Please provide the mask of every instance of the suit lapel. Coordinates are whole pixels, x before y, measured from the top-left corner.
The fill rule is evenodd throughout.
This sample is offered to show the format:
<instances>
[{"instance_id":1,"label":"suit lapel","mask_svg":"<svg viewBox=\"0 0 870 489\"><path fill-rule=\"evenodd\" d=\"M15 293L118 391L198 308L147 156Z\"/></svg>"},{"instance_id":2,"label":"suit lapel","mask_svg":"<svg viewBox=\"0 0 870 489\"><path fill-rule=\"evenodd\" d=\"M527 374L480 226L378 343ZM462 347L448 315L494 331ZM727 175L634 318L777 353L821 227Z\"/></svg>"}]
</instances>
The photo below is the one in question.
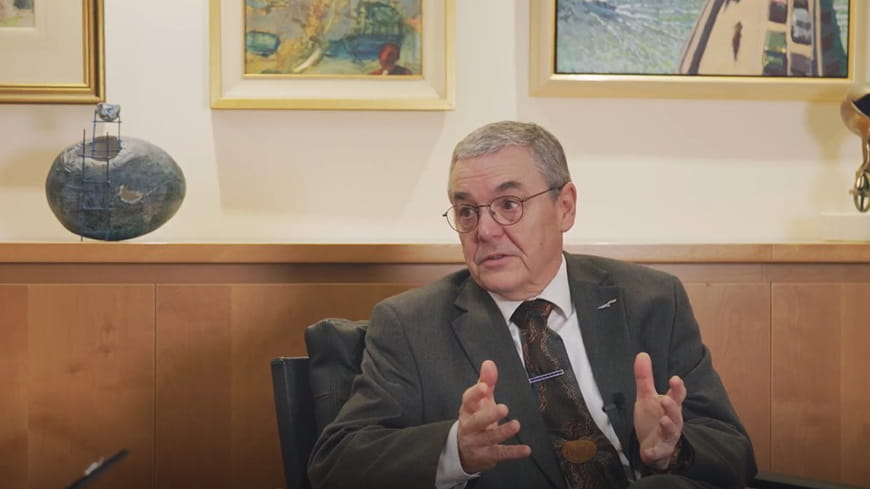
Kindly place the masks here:
<instances>
[{"instance_id":1,"label":"suit lapel","mask_svg":"<svg viewBox=\"0 0 870 489\"><path fill-rule=\"evenodd\" d=\"M547 435L547 431L537 406L537 399L528 382L528 376L516 350L503 316L488 293L469 278L462 287L455 303L460 312L452 324L454 331L472 366L479 373L481 363L488 358L497 364L499 377L495 391L496 402L507 404L510 411L509 418L520 420L521 430L516 437L518 442L529 445L532 450L531 458L547 476L555 487L565 488L564 478Z\"/></svg>"},{"instance_id":2,"label":"suit lapel","mask_svg":"<svg viewBox=\"0 0 870 489\"><path fill-rule=\"evenodd\" d=\"M594 378L604 401L605 409L625 451L628 449L633 425L632 417L633 407L626 404L635 398L636 387L633 370L633 354L630 344L625 314L623 289L607 285L607 272L587 266L579 258L567 255L570 292L577 311L581 333Z\"/></svg>"}]
</instances>

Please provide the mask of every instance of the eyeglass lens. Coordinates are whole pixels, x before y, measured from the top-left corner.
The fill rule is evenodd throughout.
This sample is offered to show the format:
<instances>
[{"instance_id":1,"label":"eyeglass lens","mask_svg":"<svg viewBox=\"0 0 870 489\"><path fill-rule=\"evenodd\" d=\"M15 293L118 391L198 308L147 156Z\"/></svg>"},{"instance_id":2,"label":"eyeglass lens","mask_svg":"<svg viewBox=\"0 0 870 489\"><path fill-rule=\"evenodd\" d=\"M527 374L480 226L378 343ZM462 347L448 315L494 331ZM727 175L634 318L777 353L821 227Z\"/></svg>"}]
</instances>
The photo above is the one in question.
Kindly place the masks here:
<instances>
[{"instance_id":1,"label":"eyeglass lens","mask_svg":"<svg viewBox=\"0 0 870 489\"><path fill-rule=\"evenodd\" d=\"M452 226L458 231L465 232L472 230L477 226L480 216L480 207L488 208L496 222L503 225L508 225L516 223L522 216L523 212L523 204L520 198L510 196L504 196L496 199L487 206L459 205L453 207L452 212L448 212L448 217Z\"/></svg>"}]
</instances>

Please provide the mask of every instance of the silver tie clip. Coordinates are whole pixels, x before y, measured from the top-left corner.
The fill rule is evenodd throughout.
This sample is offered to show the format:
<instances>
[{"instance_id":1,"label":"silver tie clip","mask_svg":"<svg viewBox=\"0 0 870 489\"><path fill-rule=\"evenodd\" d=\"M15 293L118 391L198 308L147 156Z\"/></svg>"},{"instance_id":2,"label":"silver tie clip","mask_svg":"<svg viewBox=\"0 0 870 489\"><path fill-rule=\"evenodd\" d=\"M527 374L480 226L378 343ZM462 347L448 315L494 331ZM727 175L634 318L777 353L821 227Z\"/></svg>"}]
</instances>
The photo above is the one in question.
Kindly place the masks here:
<instances>
[{"instance_id":1,"label":"silver tie clip","mask_svg":"<svg viewBox=\"0 0 870 489\"><path fill-rule=\"evenodd\" d=\"M529 383L532 384L549 379L560 376L564 374L564 370L560 369L554 371L529 378Z\"/></svg>"}]
</instances>

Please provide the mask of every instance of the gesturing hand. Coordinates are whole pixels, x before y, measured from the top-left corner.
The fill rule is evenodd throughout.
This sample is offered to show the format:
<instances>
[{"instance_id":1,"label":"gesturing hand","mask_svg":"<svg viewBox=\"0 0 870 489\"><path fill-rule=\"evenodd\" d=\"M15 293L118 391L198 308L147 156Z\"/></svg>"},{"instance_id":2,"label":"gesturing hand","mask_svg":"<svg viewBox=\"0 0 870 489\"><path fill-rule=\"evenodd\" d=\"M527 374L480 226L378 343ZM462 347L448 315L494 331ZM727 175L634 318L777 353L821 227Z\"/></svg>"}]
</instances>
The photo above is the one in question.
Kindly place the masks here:
<instances>
[{"instance_id":1,"label":"gesturing hand","mask_svg":"<svg viewBox=\"0 0 870 489\"><path fill-rule=\"evenodd\" d=\"M647 353L643 352L637 355L634 365L637 393L634 411L634 423L640 446L640 455L643 462L648 466L658 470L667 470L670 459L680 438L683 429L682 404L686 396L686 388L681 378L674 376L669 379L669 388L666 394L661 395L656 392L653 380L651 359Z\"/></svg>"},{"instance_id":2,"label":"gesturing hand","mask_svg":"<svg viewBox=\"0 0 870 489\"><path fill-rule=\"evenodd\" d=\"M503 404L495 404L494 391L498 376L496 364L490 360L486 360L481 365L479 381L463 393L462 402L459 411L458 429L457 434L459 454L463 470L467 473L476 473L493 468L499 461L526 457L531 454L531 449L526 445L503 445L502 442L520 431L520 421L514 420L499 424L508 414L508 407Z\"/></svg>"}]
</instances>

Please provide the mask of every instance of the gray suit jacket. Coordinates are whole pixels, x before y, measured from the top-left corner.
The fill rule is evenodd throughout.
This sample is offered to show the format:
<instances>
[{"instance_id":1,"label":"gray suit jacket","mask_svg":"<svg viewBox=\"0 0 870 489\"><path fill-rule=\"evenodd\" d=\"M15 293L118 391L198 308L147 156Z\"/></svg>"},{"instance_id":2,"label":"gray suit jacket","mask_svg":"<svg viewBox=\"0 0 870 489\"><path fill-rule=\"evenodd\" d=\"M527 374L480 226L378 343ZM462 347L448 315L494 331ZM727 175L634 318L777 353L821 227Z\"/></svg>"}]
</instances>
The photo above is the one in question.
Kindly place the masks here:
<instances>
[{"instance_id":1,"label":"gray suit jacket","mask_svg":"<svg viewBox=\"0 0 870 489\"><path fill-rule=\"evenodd\" d=\"M512 442L530 445L533 454L527 459L502 462L468 484L476 488L566 488L524 367L511 339L505 320L489 295L462 270L426 287L412 290L379 303L372 311L360 376L354 382L351 396L334 421L325 428L313 451L308 471L314 488L434 487L437 463L450 427L456 418L464 390L477 381L482 360L495 360L500 373L494 396L510 408L509 417L519 419L522 429ZM721 488L741 488L757 472L751 444L712 365L710 354L703 343L684 289L676 277L649 268L605 258L566 254L569 282L589 360L609 417L634 470L645 471L638 454L638 444L633 428L633 407L636 389L633 373L634 356L642 350L651 354L657 391L666 392L668 378L678 374L686 384L688 394L684 404L684 444L692 455L692 464L681 473ZM598 306L615 299L613 306L598 310Z\"/></svg>"}]
</instances>

